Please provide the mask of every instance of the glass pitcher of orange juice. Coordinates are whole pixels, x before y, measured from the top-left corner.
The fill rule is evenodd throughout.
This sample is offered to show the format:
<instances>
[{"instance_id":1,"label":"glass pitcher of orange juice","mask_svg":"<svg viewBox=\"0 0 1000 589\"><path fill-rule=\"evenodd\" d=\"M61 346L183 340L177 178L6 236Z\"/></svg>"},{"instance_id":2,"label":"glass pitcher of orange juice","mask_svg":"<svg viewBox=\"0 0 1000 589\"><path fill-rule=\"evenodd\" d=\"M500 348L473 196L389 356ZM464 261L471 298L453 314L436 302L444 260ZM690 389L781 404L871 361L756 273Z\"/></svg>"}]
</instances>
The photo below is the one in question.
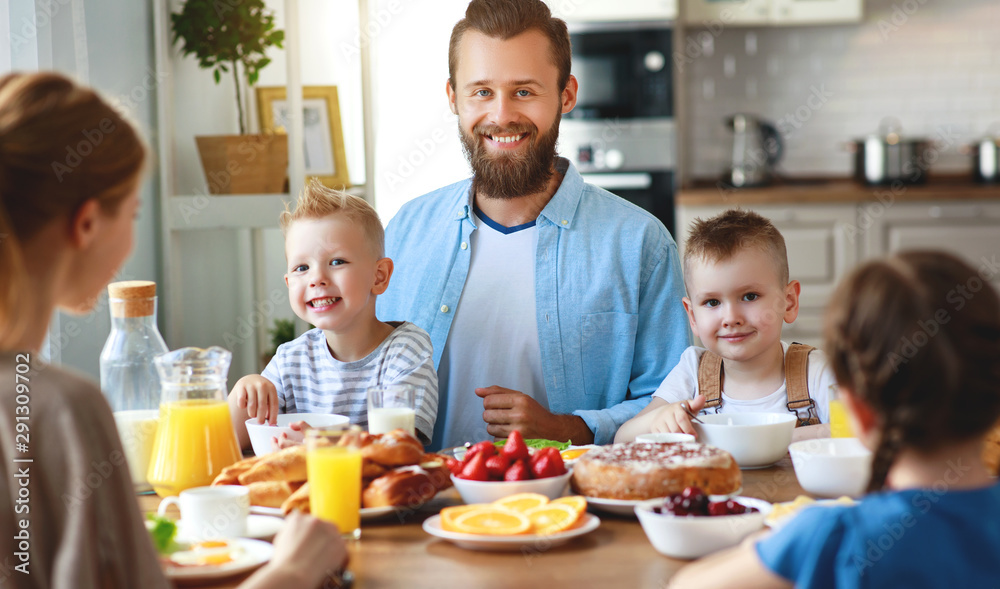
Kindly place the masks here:
<instances>
[{"instance_id":1,"label":"glass pitcher of orange juice","mask_svg":"<svg viewBox=\"0 0 1000 589\"><path fill-rule=\"evenodd\" d=\"M228 369L233 355L219 346L206 349L188 347L157 356L154 361L161 380L161 401L159 411L159 425L154 442L147 477L155 492L162 497L176 495L185 489L209 485L223 468L236 462L241 457L226 398Z\"/></svg>"}]
</instances>

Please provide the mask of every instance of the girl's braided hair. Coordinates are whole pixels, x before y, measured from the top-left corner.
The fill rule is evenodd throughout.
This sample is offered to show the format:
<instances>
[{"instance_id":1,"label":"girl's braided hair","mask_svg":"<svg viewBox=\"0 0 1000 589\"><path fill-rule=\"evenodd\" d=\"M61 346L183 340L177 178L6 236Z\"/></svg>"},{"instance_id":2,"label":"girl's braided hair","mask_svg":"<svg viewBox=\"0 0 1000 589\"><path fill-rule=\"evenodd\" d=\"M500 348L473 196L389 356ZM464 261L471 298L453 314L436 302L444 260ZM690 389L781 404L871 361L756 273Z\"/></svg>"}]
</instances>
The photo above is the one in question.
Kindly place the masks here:
<instances>
[{"instance_id":1,"label":"girl's braided hair","mask_svg":"<svg viewBox=\"0 0 1000 589\"><path fill-rule=\"evenodd\" d=\"M873 408L880 421L880 437L875 452L869 491L881 490L895 457L902 447L928 452L943 445L973 439L986 433L1000 417L1000 300L987 279L962 260L942 252L912 251L864 264L852 272L837 288L827 311L824 329L825 345L837 382Z\"/></svg>"}]
</instances>

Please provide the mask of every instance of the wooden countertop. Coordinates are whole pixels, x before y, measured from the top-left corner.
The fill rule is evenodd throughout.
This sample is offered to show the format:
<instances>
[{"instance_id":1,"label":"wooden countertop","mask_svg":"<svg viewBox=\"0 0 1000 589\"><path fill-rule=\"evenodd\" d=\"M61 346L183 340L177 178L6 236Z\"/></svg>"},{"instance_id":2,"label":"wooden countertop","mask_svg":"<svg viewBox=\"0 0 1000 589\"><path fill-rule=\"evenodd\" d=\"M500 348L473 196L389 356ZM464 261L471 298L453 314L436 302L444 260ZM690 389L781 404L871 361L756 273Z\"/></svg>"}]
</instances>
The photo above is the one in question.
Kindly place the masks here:
<instances>
[{"instance_id":1,"label":"wooden countertop","mask_svg":"<svg viewBox=\"0 0 1000 589\"><path fill-rule=\"evenodd\" d=\"M677 194L675 201L678 206L817 204L851 203L875 201L889 202L1000 199L1000 184L976 184L966 177L932 177L923 185L907 185L900 183L882 186L867 186L849 179L808 179L804 180L784 179L768 186L739 189L730 189L711 181L695 181L691 187L682 188Z\"/></svg>"},{"instance_id":2,"label":"wooden countertop","mask_svg":"<svg viewBox=\"0 0 1000 589\"><path fill-rule=\"evenodd\" d=\"M688 562L663 556L654 550L637 520L593 511L602 519L599 529L557 547L538 546L529 550L510 552L484 552L467 550L429 535L421 527L422 521L448 505L461 504L456 490L441 492L431 503L399 520L391 518L377 522L363 523L361 540L351 544L349 569L355 577L354 587L359 589L388 587L427 588L450 587L502 588L515 587L623 587L661 589L670 577ZM743 494L773 502L789 501L805 493L798 484L788 455L781 462L767 469L743 471ZM142 512L155 512L160 499L152 494L138 497ZM234 588L249 574L201 587Z\"/></svg>"}]
</instances>

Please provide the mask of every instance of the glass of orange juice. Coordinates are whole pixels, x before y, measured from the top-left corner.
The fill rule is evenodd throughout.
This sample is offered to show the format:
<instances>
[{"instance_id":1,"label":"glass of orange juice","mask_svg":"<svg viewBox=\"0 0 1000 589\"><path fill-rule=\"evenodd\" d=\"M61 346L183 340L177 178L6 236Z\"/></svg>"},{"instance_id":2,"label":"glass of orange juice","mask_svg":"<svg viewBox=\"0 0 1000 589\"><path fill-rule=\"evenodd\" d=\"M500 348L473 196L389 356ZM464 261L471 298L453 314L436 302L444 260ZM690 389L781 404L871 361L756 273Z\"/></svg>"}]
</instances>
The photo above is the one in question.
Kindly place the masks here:
<instances>
[{"instance_id":1,"label":"glass of orange juice","mask_svg":"<svg viewBox=\"0 0 1000 589\"><path fill-rule=\"evenodd\" d=\"M846 408L842 400L838 398L835 388L831 393L829 404L829 413L831 437L838 438L855 437L851 426Z\"/></svg>"},{"instance_id":2,"label":"glass of orange juice","mask_svg":"<svg viewBox=\"0 0 1000 589\"><path fill-rule=\"evenodd\" d=\"M305 439L307 450L307 474L309 485L310 511L314 516L337 525L345 539L360 539L361 468L362 462L360 448L349 441L361 430L355 426L340 425L331 427L307 429Z\"/></svg>"}]
</instances>

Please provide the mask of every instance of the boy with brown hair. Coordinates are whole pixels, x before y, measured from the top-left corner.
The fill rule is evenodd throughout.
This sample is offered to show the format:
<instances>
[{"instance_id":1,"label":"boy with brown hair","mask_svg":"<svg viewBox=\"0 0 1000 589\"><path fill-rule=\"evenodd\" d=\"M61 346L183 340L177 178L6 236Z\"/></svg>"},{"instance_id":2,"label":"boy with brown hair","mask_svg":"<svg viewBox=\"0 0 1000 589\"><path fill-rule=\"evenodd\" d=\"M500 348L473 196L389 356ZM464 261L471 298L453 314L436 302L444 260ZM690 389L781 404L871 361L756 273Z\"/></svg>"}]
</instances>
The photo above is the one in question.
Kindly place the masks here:
<instances>
[{"instance_id":1,"label":"boy with brown hair","mask_svg":"<svg viewBox=\"0 0 1000 589\"><path fill-rule=\"evenodd\" d=\"M261 375L249 375L239 379L229 396L231 414L242 448L250 445L244 422L249 416L275 423L278 413L334 413L348 416L354 424L367 425L367 389L374 385L405 384L415 387L416 431L425 444L430 441L437 412L437 381L430 338L424 330L409 322L383 322L376 318L375 299L387 289L393 269L393 261L384 255L384 231L376 211L363 199L327 188L315 180L305 187L293 211L283 211L279 221L284 234L287 269L285 279L293 312L316 328L281 346Z\"/></svg>"},{"instance_id":2,"label":"boy with brown hair","mask_svg":"<svg viewBox=\"0 0 1000 589\"><path fill-rule=\"evenodd\" d=\"M771 222L754 212L732 209L707 220L696 220L686 244L683 263L687 297L682 298L691 328L705 347L691 346L656 391L647 407L620 428L614 441L631 441L639 434L649 432L694 432L688 412L794 412L799 418L798 426L812 426L828 422L828 395L835 381L822 353L809 346L781 342L782 322L792 323L798 315L800 283L789 279L785 240ZM797 439L821 432L798 429Z\"/></svg>"}]
</instances>

